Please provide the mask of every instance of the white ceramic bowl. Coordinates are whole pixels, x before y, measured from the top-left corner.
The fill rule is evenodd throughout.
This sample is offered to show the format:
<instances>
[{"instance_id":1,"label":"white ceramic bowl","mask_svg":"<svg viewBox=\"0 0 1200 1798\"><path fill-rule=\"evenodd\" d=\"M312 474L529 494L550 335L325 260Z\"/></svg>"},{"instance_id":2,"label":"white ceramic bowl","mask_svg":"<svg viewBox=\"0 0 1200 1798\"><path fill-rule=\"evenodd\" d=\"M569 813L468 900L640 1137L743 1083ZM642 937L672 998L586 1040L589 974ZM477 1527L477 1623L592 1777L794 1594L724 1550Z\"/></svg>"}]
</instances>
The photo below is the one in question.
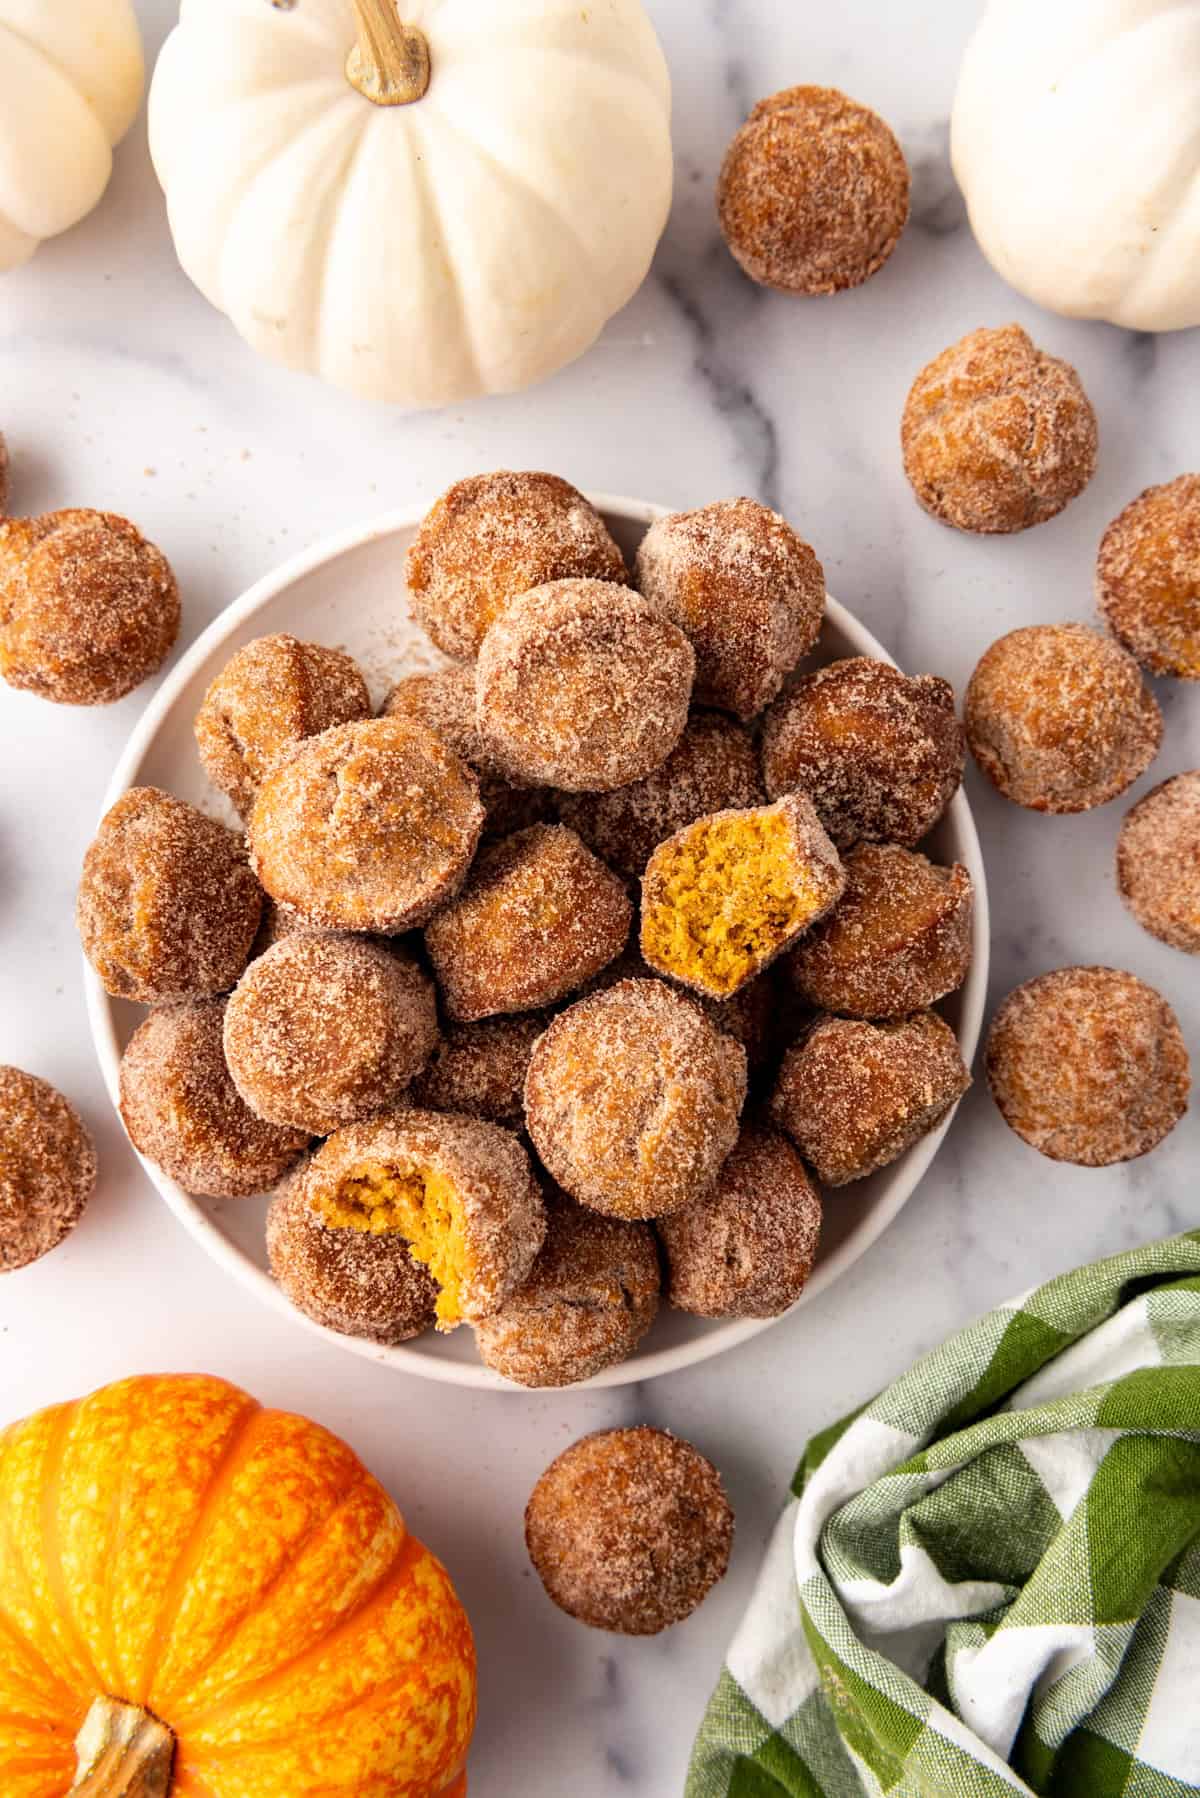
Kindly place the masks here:
<instances>
[{"instance_id":1,"label":"white ceramic bowl","mask_svg":"<svg viewBox=\"0 0 1200 1798\"><path fill-rule=\"evenodd\" d=\"M377 702L399 674L441 660L406 614L403 579L403 556L421 518L418 513L396 512L317 544L260 581L222 613L185 654L150 702L116 767L105 798L105 810L132 784L155 784L215 812L223 810L200 770L192 732L193 721L208 685L234 650L253 638L278 631L345 648L360 661ZM316 1325L293 1307L269 1276L264 1239L265 1200L224 1201L194 1198L146 1161L145 1171L176 1216L209 1255L265 1303L354 1354L427 1378L492 1390L518 1391L478 1361L469 1328L392 1348L343 1336ZM867 1180L841 1190L829 1206L819 1260L800 1303L830 1285L863 1254L898 1213L929 1166L950 1123L949 1119L891 1166ZM961 792L927 845L935 858L965 863L975 885L974 961L964 988L943 1006L970 1064L981 1028L988 969L988 910L984 868L970 809ZM646 1341L630 1360L599 1375L588 1384L609 1387L666 1373L721 1353L767 1328L769 1320L705 1322L665 1308ZM116 1104L120 1053L142 1014L136 1007L107 996L91 968L84 966L92 1033L108 1091ZM818 651L809 666L852 653L892 659L868 631L832 599ZM621 497L591 496L630 557L648 526L665 508Z\"/></svg>"}]
</instances>

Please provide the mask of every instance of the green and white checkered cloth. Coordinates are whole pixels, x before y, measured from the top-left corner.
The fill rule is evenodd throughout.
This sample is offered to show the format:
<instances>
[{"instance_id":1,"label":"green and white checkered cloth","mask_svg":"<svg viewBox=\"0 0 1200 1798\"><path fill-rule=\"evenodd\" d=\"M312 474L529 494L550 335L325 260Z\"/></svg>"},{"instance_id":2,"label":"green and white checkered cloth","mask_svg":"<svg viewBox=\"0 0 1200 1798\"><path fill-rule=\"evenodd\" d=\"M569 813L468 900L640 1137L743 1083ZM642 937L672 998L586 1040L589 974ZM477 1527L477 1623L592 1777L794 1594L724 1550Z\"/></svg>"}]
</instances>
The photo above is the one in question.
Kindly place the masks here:
<instances>
[{"instance_id":1,"label":"green and white checkered cloth","mask_svg":"<svg viewBox=\"0 0 1200 1798\"><path fill-rule=\"evenodd\" d=\"M1105 1260L1054 1280L995 1311L936 1349L864 1409L811 1441L694 1749L685 1798L926 1798L1006 1798L1015 1791L1067 1798L1179 1798L1200 1793L1200 1231Z\"/></svg>"}]
</instances>

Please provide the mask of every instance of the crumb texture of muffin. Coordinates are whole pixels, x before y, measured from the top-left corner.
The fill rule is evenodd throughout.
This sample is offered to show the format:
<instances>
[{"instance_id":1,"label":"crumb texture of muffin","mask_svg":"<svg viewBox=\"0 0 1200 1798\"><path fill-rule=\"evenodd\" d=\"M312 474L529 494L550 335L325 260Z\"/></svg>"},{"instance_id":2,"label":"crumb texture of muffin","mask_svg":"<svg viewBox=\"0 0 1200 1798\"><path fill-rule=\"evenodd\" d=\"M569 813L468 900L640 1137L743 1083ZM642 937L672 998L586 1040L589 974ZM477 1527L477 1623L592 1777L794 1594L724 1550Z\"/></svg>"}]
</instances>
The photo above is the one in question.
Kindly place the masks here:
<instances>
[{"instance_id":1,"label":"crumb texture of muffin","mask_svg":"<svg viewBox=\"0 0 1200 1798\"><path fill-rule=\"evenodd\" d=\"M985 534L1018 532L1052 519L1086 488L1095 470L1098 451L1097 420L1075 369L1038 349L1021 326L1013 325L975 330L936 357L916 378L904 409L901 437L905 471L920 505L941 522L962 531Z\"/></svg>"},{"instance_id":2,"label":"crumb texture of muffin","mask_svg":"<svg viewBox=\"0 0 1200 1798\"><path fill-rule=\"evenodd\" d=\"M1129 811L1122 825L1117 852L1117 878L1121 897L1141 926L1166 944L1190 954L1200 954L1200 770L1192 770L1159 784Z\"/></svg>"},{"instance_id":3,"label":"crumb texture of muffin","mask_svg":"<svg viewBox=\"0 0 1200 1798\"><path fill-rule=\"evenodd\" d=\"M267 1249L272 1276L294 1306L315 1322L338 1333L393 1345L411 1340L434 1325L437 1288L428 1270L414 1260L404 1240L394 1233L380 1234L329 1227L307 1201L302 1168L272 1201L267 1220Z\"/></svg>"},{"instance_id":4,"label":"crumb texture of muffin","mask_svg":"<svg viewBox=\"0 0 1200 1798\"><path fill-rule=\"evenodd\" d=\"M572 1444L541 1476L526 1508L525 1533L531 1561L550 1599L567 1614L591 1627L634 1636L654 1635L690 1616L727 1571L734 1531L733 1513L716 1468L690 1443L649 1425L597 1432Z\"/></svg>"},{"instance_id":5,"label":"crumb texture of muffin","mask_svg":"<svg viewBox=\"0 0 1200 1798\"><path fill-rule=\"evenodd\" d=\"M98 1166L92 1138L74 1106L55 1088L39 1077L9 1065L0 1065L0 1274L32 1264L58 1246L77 1224L94 1190Z\"/></svg>"},{"instance_id":6,"label":"crumb texture of muffin","mask_svg":"<svg viewBox=\"0 0 1200 1798\"><path fill-rule=\"evenodd\" d=\"M1118 639L1150 674L1200 681L1200 474L1191 473L1146 490L1115 518L1102 539L1097 566L1097 595L1101 613Z\"/></svg>"},{"instance_id":7,"label":"crumb texture of muffin","mask_svg":"<svg viewBox=\"0 0 1200 1798\"><path fill-rule=\"evenodd\" d=\"M858 286L882 268L894 250L908 219L911 181L906 158L893 132L878 114L834 88L798 85L759 101L728 147L719 178L717 200L721 229L733 255L753 281L781 291L805 295L827 295Z\"/></svg>"}]
</instances>

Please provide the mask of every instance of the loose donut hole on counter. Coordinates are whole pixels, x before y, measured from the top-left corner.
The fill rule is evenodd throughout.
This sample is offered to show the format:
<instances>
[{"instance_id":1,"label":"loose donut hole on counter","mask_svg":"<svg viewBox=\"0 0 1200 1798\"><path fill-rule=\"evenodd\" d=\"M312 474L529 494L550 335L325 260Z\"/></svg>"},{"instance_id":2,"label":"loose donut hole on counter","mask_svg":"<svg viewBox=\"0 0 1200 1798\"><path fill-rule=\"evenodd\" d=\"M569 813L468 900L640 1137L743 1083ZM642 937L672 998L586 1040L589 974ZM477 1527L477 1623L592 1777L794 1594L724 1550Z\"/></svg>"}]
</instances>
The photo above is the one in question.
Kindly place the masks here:
<instances>
[{"instance_id":1,"label":"loose donut hole on counter","mask_svg":"<svg viewBox=\"0 0 1200 1798\"><path fill-rule=\"evenodd\" d=\"M437 1328L450 1329L462 1321L462 1287L470 1272L460 1203L453 1181L435 1169L423 1169L403 1174L381 1165L364 1165L346 1176L329 1196L317 1195L313 1204L327 1226L379 1235L396 1232L403 1236L414 1259L429 1270L439 1288L436 1309Z\"/></svg>"}]
</instances>

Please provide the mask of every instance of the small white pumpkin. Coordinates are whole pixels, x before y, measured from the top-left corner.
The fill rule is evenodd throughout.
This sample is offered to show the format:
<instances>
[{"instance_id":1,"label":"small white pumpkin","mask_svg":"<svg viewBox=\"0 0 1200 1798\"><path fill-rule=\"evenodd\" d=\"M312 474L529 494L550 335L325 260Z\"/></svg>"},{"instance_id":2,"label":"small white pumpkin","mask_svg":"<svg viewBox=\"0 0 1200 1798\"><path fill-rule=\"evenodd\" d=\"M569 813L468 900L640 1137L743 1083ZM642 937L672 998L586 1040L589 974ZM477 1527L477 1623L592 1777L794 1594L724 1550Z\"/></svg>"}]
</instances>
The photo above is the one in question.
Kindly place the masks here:
<instances>
[{"instance_id":1,"label":"small white pumpkin","mask_svg":"<svg viewBox=\"0 0 1200 1798\"><path fill-rule=\"evenodd\" d=\"M1200 325L1200 0L992 0L963 63L952 124L952 160L978 242L995 269L1019 291L1055 312L1098 319L1149 332Z\"/></svg>"},{"instance_id":2,"label":"small white pumpkin","mask_svg":"<svg viewBox=\"0 0 1200 1798\"><path fill-rule=\"evenodd\" d=\"M531 384L579 355L642 282L665 222L671 198L670 91L665 61L639 0L406 0L402 24L391 0L182 0L180 22L164 47L151 85L151 148L183 269L255 349L363 395L414 406L434 406Z\"/></svg>"},{"instance_id":3,"label":"small white pumpkin","mask_svg":"<svg viewBox=\"0 0 1200 1798\"><path fill-rule=\"evenodd\" d=\"M130 0L0 0L0 272L25 263L41 241L68 229L93 209L109 184L113 150L134 120L144 88L144 61L139 31Z\"/></svg>"}]
</instances>

